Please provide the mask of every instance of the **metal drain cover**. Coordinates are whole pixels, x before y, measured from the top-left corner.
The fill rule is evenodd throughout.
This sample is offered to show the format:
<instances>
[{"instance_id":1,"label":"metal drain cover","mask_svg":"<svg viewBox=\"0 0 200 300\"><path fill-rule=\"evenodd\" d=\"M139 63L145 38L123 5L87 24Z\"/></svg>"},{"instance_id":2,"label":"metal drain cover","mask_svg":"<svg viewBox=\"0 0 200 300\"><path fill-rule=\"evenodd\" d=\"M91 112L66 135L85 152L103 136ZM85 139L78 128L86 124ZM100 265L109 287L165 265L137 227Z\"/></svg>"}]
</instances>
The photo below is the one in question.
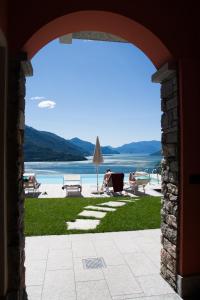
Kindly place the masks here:
<instances>
[{"instance_id":1,"label":"metal drain cover","mask_svg":"<svg viewBox=\"0 0 200 300\"><path fill-rule=\"evenodd\" d=\"M106 265L104 260L101 256L100 258L96 258L82 259L83 267L85 269L95 269L106 268Z\"/></svg>"}]
</instances>

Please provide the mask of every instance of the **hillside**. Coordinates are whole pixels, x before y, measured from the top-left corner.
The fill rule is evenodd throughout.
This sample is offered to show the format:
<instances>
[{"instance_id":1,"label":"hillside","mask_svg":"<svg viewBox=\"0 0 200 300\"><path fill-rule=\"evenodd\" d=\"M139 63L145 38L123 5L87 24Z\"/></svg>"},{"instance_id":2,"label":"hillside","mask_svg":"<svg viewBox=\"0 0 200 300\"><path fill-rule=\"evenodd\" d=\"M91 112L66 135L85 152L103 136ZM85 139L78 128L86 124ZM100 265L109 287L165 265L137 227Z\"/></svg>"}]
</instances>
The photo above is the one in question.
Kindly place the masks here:
<instances>
[{"instance_id":1,"label":"hillside","mask_svg":"<svg viewBox=\"0 0 200 300\"><path fill-rule=\"evenodd\" d=\"M137 153L143 153L150 154L154 152L159 151L161 148L161 142L159 141L153 140L151 141L146 141L134 142L127 144L125 144L120 147L115 148L115 150L120 151L118 152L126 154Z\"/></svg>"},{"instance_id":2,"label":"hillside","mask_svg":"<svg viewBox=\"0 0 200 300\"><path fill-rule=\"evenodd\" d=\"M86 160L83 153L81 149L76 146L68 141L52 133L43 131L39 131L29 126L25 126L25 134L24 153L24 157L25 161L79 161Z\"/></svg>"},{"instance_id":3,"label":"hillside","mask_svg":"<svg viewBox=\"0 0 200 300\"><path fill-rule=\"evenodd\" d=\"M162 156L162 151L160 150L155 152L154 152L149 155L153 156Z\"/></svg>"},{"instance_id":4,"label":"hillside","mask_svg":"<svg viewBox=\"0 0 200 300\"><path fill-rule=\"evenodd\" d=\"M95 146L96 145L89 142L82 140L76 137L68 141L72 142L75 145L79 147L83 150L83 154L87 156L92 155L93 155ZM102 148L101 146L102 154L119 154L119 152L110 146L103 146Z\"/></svg>"},{"instance_id":5,"label":"hillside","mask_svg":"<svg viewBox=\"0 0 200 300\"><path fill-rule=\"evenodd\" d=\"M79 161L86 160L85 156L92 156L94 152L95 144L80 139L76 137L70 140L67 140L56 135L52 133L44 131L40 131L28 126L25 126L25 134L24 155L25 161ZM102 154L120 154L143 153L153 155L161 155L161 142L153 140L149 141L134 142L127 144L123 145L120 147L114 148L110 146L105 146L101 147L102 151Z\"/></svg>"}]
</instances>

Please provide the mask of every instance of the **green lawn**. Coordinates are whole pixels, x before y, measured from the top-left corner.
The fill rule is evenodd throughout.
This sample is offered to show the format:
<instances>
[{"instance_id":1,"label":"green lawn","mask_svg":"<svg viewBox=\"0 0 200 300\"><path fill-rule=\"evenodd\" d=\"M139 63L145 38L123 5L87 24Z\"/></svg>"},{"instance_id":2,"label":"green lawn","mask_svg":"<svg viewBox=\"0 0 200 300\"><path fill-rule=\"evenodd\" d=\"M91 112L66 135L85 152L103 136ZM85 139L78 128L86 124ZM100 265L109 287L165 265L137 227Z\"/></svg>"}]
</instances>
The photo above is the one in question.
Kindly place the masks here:
<instances>
[{"instance_id":1,"label":"green lawn","mask_svg":"<svg viewBox=\"0 0 200 300\"><path fill-rule=\"evenodd\" d=\"M28 198L25 202L25 232L26 236L47 235L54 235L85 232L99 232L118 231L139 230L141 229L160 228L160 197L155 197L145 196L137 200L133 203L128 203L125 206L117 208L116 212L109 212L102 220L96 230L80 231L67 231L65 222L76 219L79 212L81 212L86 205L94 205L103 202L120 200L120 197L115 197L107 199L87 198L66 198L42 199Z\"/></svg>"}]
</instances>

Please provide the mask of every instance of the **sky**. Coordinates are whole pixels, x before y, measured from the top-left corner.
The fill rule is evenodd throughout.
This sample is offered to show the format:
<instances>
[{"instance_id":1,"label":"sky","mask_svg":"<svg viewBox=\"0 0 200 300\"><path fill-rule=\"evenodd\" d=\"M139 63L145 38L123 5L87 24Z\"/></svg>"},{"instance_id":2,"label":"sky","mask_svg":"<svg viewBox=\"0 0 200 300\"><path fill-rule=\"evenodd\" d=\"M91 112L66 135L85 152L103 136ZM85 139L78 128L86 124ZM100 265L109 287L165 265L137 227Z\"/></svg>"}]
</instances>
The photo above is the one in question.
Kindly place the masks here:
<instances>
[{"instance_id":1,"label":"sky","mask_svg":"<svg viewBox=\"0 0 200 300\"><path fill-rule=\"evenodd\" d=\"M25 119L27 125L39 130L52 132L68 140L75 137L95 143L96 136L99 136L101 145L120 146L127 143L145 140L160 140L161 133L160 124L161 113L160 108L160 85L151 82L151 76L156 70L149 58L140 50L132 44L127 43L74 40L72 44L61 44L58 40L54 40L41 49L32 59L32 63L34 75L27 78L26 89L26 104Z\"/></svg>"}]
</instances>

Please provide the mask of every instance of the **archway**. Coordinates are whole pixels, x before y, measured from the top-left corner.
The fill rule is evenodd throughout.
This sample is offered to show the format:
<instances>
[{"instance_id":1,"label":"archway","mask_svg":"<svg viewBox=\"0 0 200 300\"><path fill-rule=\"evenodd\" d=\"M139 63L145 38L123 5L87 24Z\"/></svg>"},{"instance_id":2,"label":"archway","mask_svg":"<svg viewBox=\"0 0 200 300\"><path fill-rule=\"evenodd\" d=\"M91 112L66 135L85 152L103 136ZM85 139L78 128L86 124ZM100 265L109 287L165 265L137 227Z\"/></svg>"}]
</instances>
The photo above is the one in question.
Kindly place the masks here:
<instances>
[{"instance_id":1,"label":"archway","mask_svg":"<svg viewBox=\"0 0 200 300\"><path fill-rule=\"evenodd\" d=\"M164 225L162 229L163 235L163 243L164 249L162 253L162 274L170 283L176 289L177 259L177 232L178 196L177 192L178 178L178 147L178 141L177 137L178 133L178 129L177 104L178 106L176 72L174 67L168 63L173 61L173 57L161 41L151 31L134 21L120 15L106 12L85 11L66 15L55 20L43 26L30 37L25 43L22 49L30 58L43 46L48 42L56 37L76 31L87 30L91 30L107 32L118 35L139 47L151 60L156 67L161 69L153 76L153 81L162 83L162 108L164 113L162 119L163 138L162 138L165 161L164 166L163 187L165 196L163 204L163 221ZM20 138L23 131L24 98L22 101L24 82L24 76L30 73L29 65L25 56L17 60L18 72L16 78L22 90L22 94L20 94L20 106L17 105L17 113L20 121L17 125ZM22 161L20 158L18 168L18 174L23 172ZM20 182L19 197L19 204L22 200L22 182ZM22 140L19 138L17 142L17 147L21 153ZM166 206L172 197L175 205L167 208ZM23 72L20 71L21 61L27 61L23 66ZM22 207L19 212L21 217L24 215ZM151 43L152 47L148 47Z\"/></svg>"},{"instance_id":2,"label":"archway","mask_svg":"<svg viewBox=\"0 0 200 300\"><path fill-rule=\"evenodd\" d=\"M29 59L42 47L50 41L56 38L69 33L83 31L91 31L108 32L114 35L119 36L124 39L133 44L143 51L149 58L157 68L161 67L165 63L173 60L173 56L159 38L148 29L142 25L128 18L121 15L103 11L94 11L84 11L68 14L54 20L43 26L32 35L25 43L21 49L27 53ZM149 45L153 45L150 48Z\"/></svg>"}]
</instances>

